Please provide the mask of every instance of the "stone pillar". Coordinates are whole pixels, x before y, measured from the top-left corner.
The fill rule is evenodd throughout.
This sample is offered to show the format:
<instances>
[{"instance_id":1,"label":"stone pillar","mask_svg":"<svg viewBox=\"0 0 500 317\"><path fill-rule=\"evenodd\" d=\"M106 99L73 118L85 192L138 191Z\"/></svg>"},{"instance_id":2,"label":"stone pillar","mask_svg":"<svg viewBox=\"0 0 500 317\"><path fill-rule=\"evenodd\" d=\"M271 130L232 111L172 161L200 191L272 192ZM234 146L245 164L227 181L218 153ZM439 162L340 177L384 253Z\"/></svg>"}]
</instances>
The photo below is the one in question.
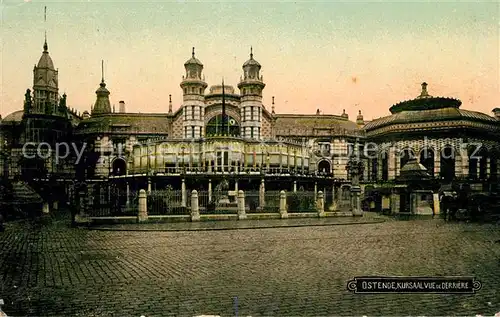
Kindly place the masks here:
<instances>
[{"instance_id":1,"label":"stone pillar","mask_svg":"<svg viewBox=\"0 0 500 317\"><path fill-rule=\"evenodd\" d=\"M238 220L243 220L247 218L245 210L245 199L244 192L241 190L240 190L236 193L238 193L237 200L238 216Z\"/></svg>"},{"instance_id":2,"label":"stone pillar","mask_svg":"<svg viewBox=\"0 0 500 317\"><path fill-rule=\"evenodd\" d=\"M235 180L235 189L234 189L237 194L238 192L238 180Z\"/></svg>"},{"instance_id":3,"label":"stone pillar","mask_svg":"<svg viewBox=\"0 0 500 317\"><path fill-rule=\"evenodd\" d=\"M85 200L86 196L84 192L80 190L80 191L77 192L78 197L78 201L79 205L78 204L79 210L78 212L81 217L85 216L86 214L86 207Z\"/></svg>"},{"instance_id":4,"label":"stone pillar","mask_svg":"<svg viewBox=\"0 0 500 317\"><path fill-rule=\"evenodd\" d=\"M361 204L360 197L361 190L359 186L352 186L351 189L351 199L352 205L351 209L353 214L353 216L363 216L363 212L361 208Z\"/></svg>"},{"instance_id":5,"label":"stone pillar","mask_svg":"<svg viewBox=\"0 0 500 317\"><path fill-rule=\"evenodd\" d=\"M399 212L400 200L400 195L397 193L392 193L391 195L390 202L391 214L395 214Z\"/></svg>"},{"instance_id":6,"label":"stone pillar","mask_svg":"<svg viewBox=\"0 0 500 317\"><path fill-rule=\"evenodd\" d=\"M317 182L315 182L314 185L314 199L316 202L317 198L317 193L318 195L317 186Z\"/></svg>"},{"instance_id":7,"label":"stone pillar","mask_svg":"<svg viewBox=\"0 0 500 317\"><path fill-rule=\"evenodd\" d=\"M396 174L396 158L395 149L392 145L389 149L388 160L388 179L391 180L395 178Z\"/></svg>"},{"instance_id":8,"label":"stone pillar","mask_svg":"<svg viewBox=\"0 0 500 317\"><path fill-rule=\"evenodd\" d=\"M417 200L417 195L415 193L411 193L410 195L411 207L410 213L412 214L416 214L417 212L418 201Z\"/></svg>"},{"instance_id":9,"label":"stone pillar","mask_svg":"<svg viewBox=\"0 0 500 317\"><path fill-rule=\"evenodd\" d=\"M182 179L181 188L182 203L182 207L186 207L187 203L187 194L186 190L185 179Z\"/></svg>"},{"instance_id":10,"label":"stone pillar","mask_svg":"<svg viewBox=\"0 0 500 317\"><path fill-rule=\"evenodd\" d=\"M126 184L126 207L128 208L130 205L130 186L128 181Z\"/></svg>"},{"instance_id":11,"label":"stone pillar","mask_svg":"<svg viewBox=\"0 0 500 317\"><path fill-rule=\"evenodd\" d=\"M460 152L462 166L461 167L462 173L461 173L463 177L467 177L469 174L469 158L467 154L467 149L461 149Z\"/></svg>"},{"instance_id":12,"label":"stone pillar","mask_svg":"<svg viewBox=\"0 0 500 317\"><path fill-rule=\"evenodd\" d=\"M152 188L151 184L152 186L151 180L152 179L148 178L147 193L148 194L150 194L152 189L151 186Z\"/></svg>"},{"instance_id":13,"label":"stone pillar","mask_svg":"<svg viewBox=\"0 0 500 317\"><path fill-rule=\"evenodd\" d=\"M433 211L434 215L436 215L440 214L440 207L439 194L437 193L433 193Z\"/></svg>"},{"instance_id":14,"label":"stone pillar","mask_svg":"<svg viewBox=\"0 0 500 317\"><path fill-rule=\"evenodd\" d=\"M322 191L319 191L318 193L318 197L316 202L317 206L318 217L325 217L326 215L324 209L324 195Z\"/></svg>"},{"instance_id":15,"label":"stone pillar","mask_svg":"<svg viewBox=\"0 0 500 317\"><path fill-rule=\"evenodd\" d=\"M337 204L338 208L342 207L343 206L342 201L343 195L343 191L342 186L340 186L338 191L337 194Z\"/></svg>"},{"instance_id":16,"label":"stone pillar","mask_svg":"<svg viewBox=\"0 0 500 317\"><path fill-rule=\"evenodd\" d=\"M198 192L195 190L193 190L191 196L191 221L200 221L199 204L198 196Z\"/></svg>"},{"instance_id":17,"label":"stone pillar","mask_svg":"<svg viewBox=\"0 0 500 317\"><path fill-rule=\"evenodd\" d=\"M286 192L282 190L280 193L280 207L279 211L280 213L281 219L285 219L288 218L287 208L286 199Z\"/></svg>"},{"instance_id":18,"label":"stone pillar","mask_svg":"<svg viewBox=\"0 0 500 317\"><path fill-rule=\"evenodd\" d=\"M211 201L212 201L212 183L211 179L209 179L208 188L208 200Z\"/></svg>"},{"instance_id":19,"label":"stone pillar","mask_svg":"<svg viewBox=\"0 0 500 317\"><path fill-rule=\"evenodd\" d=\"M293 191L294 193L297 192L297 182L298 181L294 180L293 185Z\"/></svg>"},{"instance_id":20,"label":"stone pillar","mask_svg":"<svg viewBox=\"0 0 500 317\"><path fill-rule=\"evenodd\" d=\"M44 202L43 205L42 210L44 214L49 214L49 204L48 202Z\"/></svg>"},{"instance_id":21,"label":"stone pillar","mask_svg":"<svg viewBox=\"0 0 500 317\"><path fill-rule=\"evenodd\" d=\"M441 155L441 151L436 151L438 152L434 154L434 177L439 178L440 178L440 167Z\"/></svg>"},{"instance_id":22,"label":"stone pillar","mask_svg":"<svg viewBox=\"0 0 500 317\"><path fill-rule=\"evenodd\" d=\"M138 222L143 222L148 220L147 205L147 195L145 190L143 189L142 188L139 192L138 207Z\"/></svg>"},{"instance_id":23,"label":"stone pillar","mask_svg":"<svg viewBox=\"0 0 500 317\"><path fill-rule=\"evenodd\" d=\"M259 206L260 210L263 210L265 206L265 181L263 178L261 181L259 192Z\"/></svg>"}]
</instances>

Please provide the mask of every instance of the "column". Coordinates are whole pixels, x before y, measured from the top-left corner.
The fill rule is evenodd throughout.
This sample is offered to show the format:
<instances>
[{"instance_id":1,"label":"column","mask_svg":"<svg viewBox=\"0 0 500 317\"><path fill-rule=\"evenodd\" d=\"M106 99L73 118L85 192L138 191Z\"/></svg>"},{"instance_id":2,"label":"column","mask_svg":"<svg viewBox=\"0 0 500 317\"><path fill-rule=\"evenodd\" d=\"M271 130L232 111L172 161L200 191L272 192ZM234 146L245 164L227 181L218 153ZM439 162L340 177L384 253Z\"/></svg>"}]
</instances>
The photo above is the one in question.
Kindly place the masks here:
<instances>
[{"instance_id":1,"label":"column","mask_svg":"<svg viewBox=\"0 0 500 317\"><path fill-rule=\"evenodd\" d=\"M317 192L318 194L317 189L317 182L315 182L314 185L314 198L315 202L317 198Z\"/></svg>"},{"instance_id":2,"label":"column","mask_svg":"<svg viewBox=\"0 0 500 317\"><path fill-rule=\"evenodd\" d=\"M395 149L396 148L392 147L389 149L388 160L388 179L391 180L395 178L396 174L396 167L395 162L396 160Z\"/></svg>"},{"instance_id":3,"label":"column","mask_svg":"<svg viewBox=\"0 0 500 317\"><path fill-rule=\"evenodd\" d=\"M237 191L237 202L238 216L238 220L243 220L247 218L245 208L245 198L244 193L242 190L238 190L240 191Z\"/></svg>"},{"instance_id":4,"label":"column","mask_svg":"<svg viewBox=\"0 0 500 317\"><path fill-rule=\"evenodd\" d=\"M434 177L439 178L440 176L440 167L441 155L441 151L436 151L436 153L434 155Z\"/></svg>"},{"instance_id":5,"label":"column","mask_svg":"<svg viewBox=\"0 0 500 317\"><path fill-rule=\"evenodd\" d=\"M265 181L263 178L261 181L259 192L259 206L260 210L263 210L265 205Z\"/></svg>"},{"instance_id":6,"label":"column","mask_svg":"<svg viewBox=\"0 0 500 317\"><path fill-rule=\"evenodd\" d=\"M199 207L198 192L195 190L193 190L191 196L191 221L199 221L200 219Z\"/></svg>"},{"instance_id":7,"label":"column","mask_svg":"<svg viewBox=\"0 0 500 317\"><path fill-rule=\"evenodd\" d=\"M434 215L436 215L440 214L440 207L439 194L437 193L433 193L433 209Z\"/></svg>"},{"instance_id":8,"label":"column","mask_svg":"<svg viewBox=\"0 0 500 317\"><path fill-rule=\"evenodd\" d=\"M467 149L461 149L460 151L460 155L462 160L462 164L461 169L462 173L461 173L463 177L465 177L469 176L469 158L467 154Z\"/></svg>"},{"instance_id":9,"label":"column","mask_svg":"<svg viewBox=\"0 0 500 317\"><path fill-rule=\"evenodd\" d=\"M182 203L182 207L186 207L187 203L187 194L186 190L185 179L183 178L182 180L181 187Z\"/></svg>"},{"instance_id":10,"label":"column","mask_svg":"<svg viewBox=\"0 0 500 317\"><path fill-rule=\"evenodd\" d=\"M212 201L212 183L211 179L209 179L208 188L208 197L209 201Z\"/></svg>"},{"instance_id":11,"label":"column","mask_svg":"<svg viewBox=\"0 0 500 317\"><path fill-rule=\"evenodd\" d=\"M295 179L293 182L293 191L294 193L297 192L297 182Z\"/></svg>"},{"instance_id":12,"label":"column","mask_svg":"<svg viewBox=\"0 0 500 317\"><path fill-rule=\"evenodd\" d=\"M490 157L487 157L486 172L486 177L489 178L491 174L489 173L491 173L490 168Z\"/></svg>"},{"instance_id":13,"label":"column","mask_svg":"<svg viewBox=\"0 0 500 317\"><path fill-rule=\"evenodd\" d=\"M143 222L148 220L147 207L147 198L146 191L143 189L141 189L139 193L138 208L138 222Z\"/></svg>"},{"instance_id":14,"label":"column","mask_svg":"<svg viewBox=\"0 0 500 317\"><path fill-rule=\"evenodd\" d=\"M130 204L130 186L128 180L126 183L126 207L128 208Z\"/></svg>"}]
</instances>

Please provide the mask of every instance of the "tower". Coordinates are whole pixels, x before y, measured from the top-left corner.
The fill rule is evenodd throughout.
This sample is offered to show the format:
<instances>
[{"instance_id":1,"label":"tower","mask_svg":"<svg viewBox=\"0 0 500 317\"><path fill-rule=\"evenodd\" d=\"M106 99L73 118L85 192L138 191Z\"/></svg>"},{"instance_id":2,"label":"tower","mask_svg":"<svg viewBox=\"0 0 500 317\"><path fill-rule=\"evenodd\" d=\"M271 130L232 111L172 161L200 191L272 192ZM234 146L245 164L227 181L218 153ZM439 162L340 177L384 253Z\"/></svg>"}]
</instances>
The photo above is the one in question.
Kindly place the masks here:
<instances>
[{"instance_id":1,"label":"tower","mask_svg":"<svg viewBox=\"0 0 500 317\"><path fill-rule=\"evenodd\" d=\"M204 108L205 104L204 99L204 92L207 87L207 84L202 77L203 64L195 57L195 50L193 46L192 53L192 57L183 65L185 66L186 74L182 79L180 86L183 90L183 126L184 130L183 134L184 138L201 138L204 134L203 128L204 126Z\"/></svg>"},{"instance_id":2,"label":"tower","mask_svg":"<svg viewBox=\"0 0 500 317\"><path fill-rule=\"evenodd\" d=\"M111 107L109 97L110 93L106 87L106 85L104 79L104 63L102 60L102 77L101 81L100 86L96 91L96 95L97 95L95 104L91 112L92 115L101 114L111 113Z\"/></svg>"},{"instance_id":3,"label":"tower","mask_svg":"<svg viewBox=\"0 0 500 317\"><path fill-rule=\"evenodd\" d=\"M55 115L60 114L58 107L59 96L58 93L58 72L54 67L54 65L48 51L48 46L46 38L45 38L42 55L39 60L38 64L34 66L33 73L33 99L32 104L28 107L26 107L26 112L34 114L40 114Z\"/></svg>"},{"instance_id":4,"label":"tower","mask_svg":"<svg viewBox=\"0 0 500 317\"><path fill-rule=\"evenodd\" d=\"M261 66L257 61L253 59L253 52L251 47L250 59L243 64L243 68L244 74L238 85L241 97L240 107L241 113L241 135L245 138L260 139L261 135L262 100L262 91L266 85L263 82L263 77L259 75Z\"/></svg>"}]
</instances>

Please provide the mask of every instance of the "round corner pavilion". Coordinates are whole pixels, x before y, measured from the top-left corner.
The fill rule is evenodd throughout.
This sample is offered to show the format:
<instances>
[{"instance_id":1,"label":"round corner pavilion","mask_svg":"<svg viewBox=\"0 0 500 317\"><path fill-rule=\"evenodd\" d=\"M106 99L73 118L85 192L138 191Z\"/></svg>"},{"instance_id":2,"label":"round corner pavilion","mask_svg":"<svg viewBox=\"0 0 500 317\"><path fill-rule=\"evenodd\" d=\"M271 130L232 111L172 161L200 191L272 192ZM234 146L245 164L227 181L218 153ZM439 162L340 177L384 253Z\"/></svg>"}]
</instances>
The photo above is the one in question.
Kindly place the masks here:
<instances>
[{"instance_id":1,"label":"round corner pavilion","mask_svg":"<svg viewBox=\"0 0 500 317\"><path fill-rule=\"evenodd\" d=\"M431 213L431 206L436 204L437 193L466 185L476 192L495 194L498 190L498 182L500 151L500 108L493 109L494 117L483 113L461 109L461 101L453 98L431 96L427 90L427 83L423 82L420 96L414 99L397 103L390 108L391 115L371 121L364 126L365 140L371 144L365 148L366 160L366 176L365 196L372 194L378 209L389 209L393 212Z\"/></svg>"}]
</instances>

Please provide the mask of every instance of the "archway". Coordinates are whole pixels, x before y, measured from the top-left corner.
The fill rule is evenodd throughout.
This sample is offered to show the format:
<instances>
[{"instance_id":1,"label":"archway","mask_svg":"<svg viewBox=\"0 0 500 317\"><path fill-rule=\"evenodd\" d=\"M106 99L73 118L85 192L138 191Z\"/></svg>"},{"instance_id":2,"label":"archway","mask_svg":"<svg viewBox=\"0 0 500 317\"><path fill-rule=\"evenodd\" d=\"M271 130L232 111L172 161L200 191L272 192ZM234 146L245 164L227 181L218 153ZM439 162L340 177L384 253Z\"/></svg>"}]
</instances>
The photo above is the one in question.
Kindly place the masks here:
<instances>
[{"instance_id":1,"label":"archway","mask_svg":"<svg viewBox=\"0 0 500 317\"><path fill-rule=\"evenodd\" d=\"M331 166L330 164L327 160L323 160L318 163L318 173L321 175L331 175Z\"/></svg>"},{"instance_id":2,"label":"archway","mask_svg":"<svg viewBox=\"0 0 500 317\"><path fill-rule=\"evenodd\" d=\"M454 148L448 145L446 146L445 146L441 152L440 165L440 176L444 181L449 182L453 180L455 176L455 152Z\"/></svg>"},{"instance_id":3,"label":"archway","mask_svg":"<svg viewBox=\"0 0 500 317\"><path fill-rule=\"evenodd\" d=\"M207 137L212 136L221 135L223 134L233 136L240 136L240 126L238 122L232 117L226 114L224 121L222 114L218 114L210 119L207 124L205 129ZM225 129L222 131L224 125Z\"/></svg>"},{"instance_id":4,"label":"archway","mask_svg":"<svg viewBox=\"0 0 500 317\"><path fill-rule=\"evenodd\" d=\"M112 174L113 176L117 176L126 175L126 164L125 160L121 158L118 158L114 160L112 164Z\"/></svg>"},{"instance_id":5,"label":"archway","mask_svg":"<svg viewBox=\"0 0 500 317\"><path fill-rule=\"evenodd\" d=\"M421 164L426 168L428 173L432 176L434 176L434 150L430 148L424 148L420 153L420 164Z\"/></svg>"}]
</instances>

